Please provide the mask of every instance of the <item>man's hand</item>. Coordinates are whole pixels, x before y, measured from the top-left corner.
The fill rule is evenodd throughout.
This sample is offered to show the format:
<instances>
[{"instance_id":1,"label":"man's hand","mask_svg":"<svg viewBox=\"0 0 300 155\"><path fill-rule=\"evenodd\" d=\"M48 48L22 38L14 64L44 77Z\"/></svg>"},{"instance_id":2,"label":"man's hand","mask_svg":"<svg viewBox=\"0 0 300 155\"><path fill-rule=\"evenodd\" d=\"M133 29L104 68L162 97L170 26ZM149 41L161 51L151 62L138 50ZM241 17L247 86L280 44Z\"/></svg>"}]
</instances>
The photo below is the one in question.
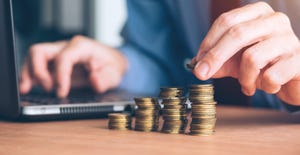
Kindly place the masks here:
<instances>
[{"instance_id":1,"label":"man's hand","mask_svg":"<svg viewBox=\"0 0 300 155\"><path fill-rule=\"evenodd\" d=\"M262 2L258 2L228 12L221 15L213 24L210 30L201 45L197 55L192 61L196 66L193 73L200 79L205 80L212 78L233 77L238 79L242 87L242 90L245 94L250 96L254 94L256 89L261 89L268 93L275 94L282 100L290 104L296 105L300 105L300 43L293 31L288 17L282 13L276 12L266 3Z\"/></svg>"},{"instance_id":2,"label":"man's hand","mask_svg":"<svg viewBox=\"0 0 300 155\"><path fill-rule=\"evenodd\" d=\"M35 84L42 86L46 91L50 91L56 88L58 97L66 97L68 94L71 87L71 76L73 71L73 67L78 64L84 65L86 69L89 73L88 78L95 91L101 93L118 86L127 68L127 59L117 50L104 45L94 40L81 36L76 36L69 41L65 41L50 43L43 43L34 45L30 48L29 53L30 54L23 66L21 74L20 88L20 92L24 94L28 93ZM53 65L54 74L51 73L51 62Z\"/></svg>"}]
</instances>

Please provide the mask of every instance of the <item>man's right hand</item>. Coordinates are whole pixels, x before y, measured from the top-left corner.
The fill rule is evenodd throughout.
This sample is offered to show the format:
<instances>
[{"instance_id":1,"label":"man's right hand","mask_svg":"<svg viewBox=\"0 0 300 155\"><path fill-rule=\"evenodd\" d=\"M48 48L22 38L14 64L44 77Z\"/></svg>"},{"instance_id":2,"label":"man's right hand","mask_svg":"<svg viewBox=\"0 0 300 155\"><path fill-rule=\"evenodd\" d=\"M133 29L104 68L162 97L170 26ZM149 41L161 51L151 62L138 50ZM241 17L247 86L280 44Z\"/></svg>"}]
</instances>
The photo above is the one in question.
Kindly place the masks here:
<instances>
[{"instance_id":1,"label":"man's right hand","mask_svg":"<svg viewBox=\"0 0 300 155\"><path fill-rule=\"evenodd\" d=\"M34 45L29 49L29 55L24 64L21 73L20 90L21 94L25 94L29 92L34 85L40 85L46 92L55 89L58 97L62 98L67 96L71 87L71 77L74 66L78 64L84 65L86 69L89 73L88 78L90 83L96 92L101 93L118 86L121 81L123 75L126 71L127 67L127 60L118 50L104 45L94 40L81 36L75 36L69 41L63 41L51 43L42 43ZM50 70L49 64L54 63L53 74Z\"/></svg>"}]
</instances>

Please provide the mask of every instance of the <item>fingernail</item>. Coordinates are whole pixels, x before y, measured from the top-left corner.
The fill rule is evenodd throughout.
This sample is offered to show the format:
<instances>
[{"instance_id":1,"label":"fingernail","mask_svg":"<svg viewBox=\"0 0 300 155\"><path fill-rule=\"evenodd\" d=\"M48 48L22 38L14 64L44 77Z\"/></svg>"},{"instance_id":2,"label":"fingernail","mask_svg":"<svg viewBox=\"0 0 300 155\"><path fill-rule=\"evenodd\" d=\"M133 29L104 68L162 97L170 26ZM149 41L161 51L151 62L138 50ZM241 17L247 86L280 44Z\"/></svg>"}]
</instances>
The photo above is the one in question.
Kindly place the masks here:
<instances>
[{"instance_id":1,"label":"fingernail","mask_svg":"<svg viewBox=\"0 0 300 155\"><path fill-rule=\"evenodd\" d=\"M206 78L209 71L209 65L205 62L198 62L196 66L195 67L195 68L200 76L205 79Z\"/></svg>"}]
</instances>

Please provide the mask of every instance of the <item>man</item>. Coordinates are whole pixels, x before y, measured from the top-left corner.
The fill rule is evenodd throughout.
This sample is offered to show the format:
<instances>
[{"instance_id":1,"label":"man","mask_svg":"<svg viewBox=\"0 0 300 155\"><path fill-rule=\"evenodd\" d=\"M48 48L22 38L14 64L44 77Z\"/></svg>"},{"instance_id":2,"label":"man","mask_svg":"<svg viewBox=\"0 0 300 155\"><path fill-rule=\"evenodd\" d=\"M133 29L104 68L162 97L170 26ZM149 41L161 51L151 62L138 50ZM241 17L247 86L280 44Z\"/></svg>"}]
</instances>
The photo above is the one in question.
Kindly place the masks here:
<instances>
[{"instance_id":1,"label":"man","mask_svg":"<svg viewBox=\"0 0 300 155\"><path fill-rule=\"evenodd\" d=\"M21 94L28 93L34 84L41 85L47 92L56 89L58 97L67 97L71 84L71 77L72 69L75 64L83 64L89 72L89 80L95 91L101 93L116 87L124 88L130 91L149 93L156 93L160 86L177 85L186 85L198 82L185 67L188 59L194 57L191 62L196 66L193 72L198 79L205 80L212 78L233 77L239 81L243 93L251 97L250 104L257 106L265 106L283 109L287 107L294 111L294 107L285 105L300 106L300 43L292 28L289 18L286 14L274 11L268 3L258 2L245 5L247 2L239 3L242 7L228 11L220 15L209 28L210 24L214 17L214 7L223 5L214 0L188 0L184 1L176 0L147 0L143 1L135 0L128 0L128 18L122 33L125 41L122 47L116 48L109 47L91 39L80 36L76 36L69 41L62 41L51 43L43 43L34 45L29 49L30 54L22 69L20 87ZM300 5L296 0L289 1L269 1L274 5L278 4L287 10ZM48 63L53 61L55 65L55 75L50 73ZM234 95L229 97L234 101ZM291 16L297 12L290 12Z\"/></svg>"}]
</instances>

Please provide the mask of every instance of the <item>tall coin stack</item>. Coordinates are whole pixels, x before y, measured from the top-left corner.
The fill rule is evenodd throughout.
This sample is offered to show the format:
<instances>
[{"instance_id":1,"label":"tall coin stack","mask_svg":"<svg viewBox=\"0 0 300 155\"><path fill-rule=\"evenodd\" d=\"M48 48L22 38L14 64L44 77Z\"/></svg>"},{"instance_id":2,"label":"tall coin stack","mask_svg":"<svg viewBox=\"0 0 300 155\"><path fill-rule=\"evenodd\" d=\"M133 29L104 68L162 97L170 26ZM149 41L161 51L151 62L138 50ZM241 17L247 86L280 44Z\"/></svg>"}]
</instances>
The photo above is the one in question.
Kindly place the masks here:
<instances>
[{"instance_id":1,"label":"tall coin stack","mask_svg":"<svg viewBox=\"0 0 300 155\"><path fill-rule=\"evenodd\" d=\"M159 117L159 113L160 107L157 99L148 97L144 97L146 98L136 98L134 99L136 104L138 108L135 113L136 117L135 122L135 130L137 131L141 131L148 132L157 130L158 126Z\"/></svg>"},{"instance_id":2,"label":"tall coin stack","mask_svg":"<svg viewBox=\"0 0 300 155\"><path fill-rule=\"evenodd\" d=\"M186 118L186 104L185 106L186 99L184 96L184 90L183 88L169 87L162 87L161 90L160 95L159 95L162 100L163 108L162 112L162 116L164 121L163 126L161 131L164 133L168 133L172 134L179 133L184 133L187 121Z\"/></svg>"},{"instance_id":3,"label":"tall coin stack","mask_svg":"<svg viewBox=\"0 0 300 155\"><path fill-rule=\"evenodd\" d=\"M204 84L200 85L191 85L189 90L190 96L189 94L189 99L192 104L191 103L192 109L192 121L190 125L190 134L193 135L212 135L214 132L216 120L216 103L214 100L214 89L212 84Z\"/></svg>"},{"instance_id":4,"label":"tall coin stack","mask_svg":"<svg viewBox=\"0 0 300 155\"><path fill-rule=\"evenodd\" d=\"M108 115L109 120L108 127L109 129L120 130L126 130L131 129L131 118L130 114L126 113L111 113L109 114Z\"/></svg>"}]
</instances>

